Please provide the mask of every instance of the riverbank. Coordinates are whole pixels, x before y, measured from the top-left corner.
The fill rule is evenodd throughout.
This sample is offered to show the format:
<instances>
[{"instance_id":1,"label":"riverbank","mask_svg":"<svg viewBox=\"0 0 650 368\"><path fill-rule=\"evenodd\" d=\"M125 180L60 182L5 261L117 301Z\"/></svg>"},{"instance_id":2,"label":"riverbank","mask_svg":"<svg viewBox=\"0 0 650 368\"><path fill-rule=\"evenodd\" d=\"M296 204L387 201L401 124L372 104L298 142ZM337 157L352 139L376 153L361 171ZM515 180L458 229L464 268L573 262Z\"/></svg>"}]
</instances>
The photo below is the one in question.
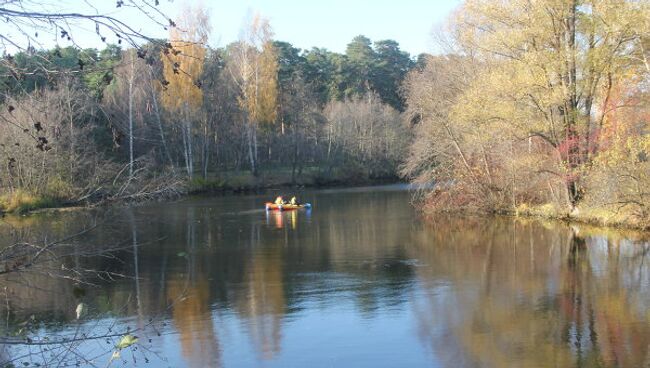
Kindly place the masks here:
<instances>
[{"instance_id":1,"label":"riverbank","mask_svg":"<svg viewBox=\"0 0 650 368\"><path fill-rule=\"evenodd\" d=\"M248 172L228 172L208 175L208 180L201 177L183 183L181 188L177 188L172 192L177 193L172 197L166 194L158 196L147 196L143 198L134 198L128 197L120 198L90 197L82 201L41 195L32 194L22 190L18 190L0 196L0 214L25 215L35 213L66 210L72 208L84 208L125 203L161 201L180 198L192 195L217 195L258 193L266 190L312 188L334 188L346 186L355 187L399 183L399 178L395 176L376 177L352 176L334 172L327 176L316 170L307 170L299 175L293 176L290 169L278 169L276 170L262 170L257 177Z\"/></svg>"},{"instance_id":2,"label":"riverbank","mask_svg":"<svg viewBox=\"0 0 650 368\"><path fill-rule=\"evenodd\" d=\"M297 175L293 175L290 169L262 170L256 177L249 172L229 172L223 173L219 176L208 176L208 179L196 178L189 182L187 190L188 194L219 194L256 192L271 189L306 188L330 188L346 186L358 186L391 184L400 182L400 178L395 175L391 176L373 177L358 175L352 175L335 171L328 173L322 172L315 169L305 171Z\"/></svg>"},{"instance_id":3,"label":"riverbank","mask_svg":"<svg viewBox=\"0 0 650 368\"><path fill-rule=\"evenodd\" d=\"M624 211L615 212L610 210L585 207L577 207L570 211L557 208L550 204L537 206L519 205L517 209L509 214L520 217L532 217L558 220L566 222L578 223L601 227L624 229L650 232L650 217L643 218L635 214Z\"/></svg>"},{"instance_id":4,"label":"riverbank","mask_svg":"<svg viewBox=\"0 0 650 368\"><path fill-rule=\"evenodd\" d=\"M46 208L63 207L64 203L59 200L48 196L36 195L30 193L22 190L13 191L15 192L0 195L0 214L11 213L22 215L35 210Z\"/></svg>"}]
</instances>

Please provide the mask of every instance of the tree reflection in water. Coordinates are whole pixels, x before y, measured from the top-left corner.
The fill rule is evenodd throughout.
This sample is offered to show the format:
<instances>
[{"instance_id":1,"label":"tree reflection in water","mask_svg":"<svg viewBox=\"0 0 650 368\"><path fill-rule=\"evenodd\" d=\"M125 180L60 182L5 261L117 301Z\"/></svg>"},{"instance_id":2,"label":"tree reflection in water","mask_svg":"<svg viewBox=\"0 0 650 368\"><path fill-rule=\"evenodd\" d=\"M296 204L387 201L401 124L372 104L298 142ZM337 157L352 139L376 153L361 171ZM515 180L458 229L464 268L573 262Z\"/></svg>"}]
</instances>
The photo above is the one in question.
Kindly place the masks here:
<instances>
[{"instance_id":1,"label":"tree reflection in water","mask_svg":"<svg viewBox=\"0 0 650 368\"><path fill-rule=\"evenodd\" d=\"M538 224L506 220L492 222L465 220L438 220L434 230L423 232L410 254L432 265L416 271L424 288L434 290L441 286L430 284L444 278L457 285L464 284L471 287L448 288L441 293L426 293L414 305L420 339L450 366L504 367L509 366L541 367L546 366L569 367L614 366L637 367L649 363L650 324L636 322L644 320L649 293L647 267L644 260L648 245L640 245L598 237L581 236L575 228L558 231L556 226L549 230Z\"/></svg>"},{"instance_id":2,"label":"tree reflection in water","mask_svg":"<svg viewBox=\"0 0 650 368\"><path fill-rule=\"evenodd\" d=\"M634 242L627 237L591 233L586 227L520 221L504 218L446 218L439 216L426 224L418 221L405 192L383 192L370 191L324 191L310 199L316 210L266 213L256 209L264 199L253 197L225 197L119 211L105 227L83 240L84 244L123 244L114 257L84 257L82 252L65 260L65 266L114 272L128 276L85 288L84 296L76 292L77 285L67 280L49 278L38 269L15 280L6 279L13 321L22 322L33 314L45 327L37 333L75 334L75 306L83 301L90 311L83 329L90 334L108 323L121 333L129 326L140 337L137 347L156 366L235 366L338 365L333 357L341 357L348 365L371 366L400 361L409 366L488 367L637 367L648 363L650 336L650 282L647 259L648 243ZM22 232L33 239L73 232L81 222L75 214L46 220L40 225L34 218ZM0 351L0 359L10 360L23 352L18 346ZM76 349L81 354L93 355L96 342ZM60 263L47 265L49 269L62 268ZM154 360L158 355L170 361Z\"/></svg>"},{"instance_id":3,"label":"tree reflection in water","mask_svg":"<svg viewBox=\"0 0 650 368\"><path fill-rule=\"evenodd\" d=\"M182 352L188 367L221 367L221 353L218 338L215 330L210 307L210 285L207 275L204 271L204 263L198 261L199 251L197 241L195 208L188 208L186 220L186 251L184 257L187 261L186 273L174 273L167 281L167 299L172 307L172 316L174 324L180 336L179 338Z\"/></svg>"}]
</instances>

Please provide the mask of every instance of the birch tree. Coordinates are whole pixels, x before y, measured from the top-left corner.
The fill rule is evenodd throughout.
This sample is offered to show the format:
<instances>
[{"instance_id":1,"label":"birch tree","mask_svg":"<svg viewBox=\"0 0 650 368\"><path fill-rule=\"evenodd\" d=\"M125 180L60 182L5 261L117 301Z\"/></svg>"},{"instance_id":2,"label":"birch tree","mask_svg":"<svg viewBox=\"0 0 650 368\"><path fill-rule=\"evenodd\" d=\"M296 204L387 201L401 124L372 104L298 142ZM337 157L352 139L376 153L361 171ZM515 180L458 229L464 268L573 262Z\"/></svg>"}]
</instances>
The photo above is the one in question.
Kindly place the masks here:
<instances>
[{"instance_id":1,"label":"birch tree","mask_svg":"<svg viewBox=\"0 0 650 368\"><path fill-rule=\"evenodd\" d=\"M201 82L206 52L205 46L210 32L209 18L205 8L199 7L195 8L186 8L176 23L176 27L171 28L169 46L162 51L164 81L163 82L162 105L177 119L180 130L183 144L182 150L187 175L191 180L194 170L193 133L194 124L200 118L203 96L201 89Z\"/></svg>"},{"instance_id":2,"label":"birch tree","mask_svg":"<svg viewBox=\"0 0 650 368\"><path fill-rule=\"evenodd\" d=\"M116 83L109 90L107 97L107 101L116 113L126 121L122 128L126 133L128 140L128 154L129 158L128 165L129 178L132 179L134 172L135 150L134 143L135 139L136 119L140 125L143 123L143 115L145 96L146 92L143 88L148 76L146 63L136 55L136 49L131 49L123 52L121 64L116 68Z\"/></svg>"},{"instance_id":3,"label":"birch tree","mask_svg":"<svg viewBox=\"0 0 650 368\"><path fill-rule=\"evenodd\" d=\"M239 90L238 102L242 112L242 123L246 128L246 136L249 161L252 173L256 176L258 172L257 161L257 153L258 149L257 134L258 124L273 123L277 116L278 82L277 76L278 70L277 54L272 41L273 33L268 20L257 14L247 21L241 32L239 41L231 47L230 59L228 65L228 69Z\"/></svg>"}]
</instances>

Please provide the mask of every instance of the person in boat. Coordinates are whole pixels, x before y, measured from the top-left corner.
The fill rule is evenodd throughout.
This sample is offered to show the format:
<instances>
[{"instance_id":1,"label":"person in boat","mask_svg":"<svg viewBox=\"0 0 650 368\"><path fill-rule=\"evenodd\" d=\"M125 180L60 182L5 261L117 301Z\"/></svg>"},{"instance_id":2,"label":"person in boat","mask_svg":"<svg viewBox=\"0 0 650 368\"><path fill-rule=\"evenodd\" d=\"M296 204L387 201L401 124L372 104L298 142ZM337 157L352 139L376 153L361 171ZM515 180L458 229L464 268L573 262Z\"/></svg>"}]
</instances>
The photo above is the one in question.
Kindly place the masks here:
<instances>
[{"instance_id":1,"label":"person in boat","mask_svg":"<svg viewBox=\"0 0 650 368\"><path fill-rule=\"evenodd\" d=\"M293 205L299 205L300 203L295 196L293 196L290 201L290 204Z\"/></svg>"},{"instance_id":2,"label":"person in boat","mask_svg":"<svg viewBox=\"0 0 650 368\"><path fill-rule=\"evenodd\" d=\"M283 198L282 196L278 196L275 201L274 204L277 205L282 205L286 203Z\"/></svg>"}]
</instances>

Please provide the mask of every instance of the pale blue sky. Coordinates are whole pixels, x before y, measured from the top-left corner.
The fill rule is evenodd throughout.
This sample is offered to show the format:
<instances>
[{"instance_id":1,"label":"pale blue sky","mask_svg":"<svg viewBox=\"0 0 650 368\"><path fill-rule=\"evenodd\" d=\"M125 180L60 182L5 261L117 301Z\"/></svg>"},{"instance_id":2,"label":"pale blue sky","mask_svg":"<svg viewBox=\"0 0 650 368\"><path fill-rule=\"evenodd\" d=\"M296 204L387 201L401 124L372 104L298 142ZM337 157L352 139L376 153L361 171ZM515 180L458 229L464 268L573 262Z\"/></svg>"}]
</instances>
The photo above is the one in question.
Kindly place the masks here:
<instances>
[{"instance_id":1,"label":"pale blue sky","mask_svg":"<svg viewBox=\"0 0 650 368\"><path fill-rule=\"evenodd\" d=\"M238 1L212 0L203 0L203 4L209 9L213 30L210 42L211 46L223 46L237 39L244 19L249 12L258 12L269 19L276 35L276 39L289 42L302 49L308 49L314 46L326 48L333 51L342 52L353 37L362 33L374 41L384 39L394 39L401 45L402 49L414 55L424 52L436 52L431 42L431 32L434 27L443 23L446 18L459 4L461 0L402 0L398 1L380 0L331 0L327 1L273 0L242 0ZM140 14L123 8L115 9L115 0L46 0L41 3L52 10L77 11L87 13L96 11L89 4L96 8L98 12L108 13L126 20L149 35L166 37L165 31L149 22ZM103 47L94 33L94 27L88 27L87 32L77 33L76 40L82 47ZM199 0L161 0L161 9L168 15L176 17L185 2L192 4ZM39 39L43 47L52 47L55 42L66 47L66 41L52 36L45 36L42 31ZM0 25L0 32L7 35L14 33L4 25ZM17 40L21 39L21 34L14 34Z\"/></svg>"},{"instance_id":2,"label":"pale blue sky","mask_svg":"<svg viewBox=\"0 0 650 368\"><path fill-rule=\"evenodd\" d=\"M258 11L269 19L275 31L277 39L287 41L303 49L315 46L327 48L333 51L342 52L353 37L362 33L373 40L393 39L399 42L403 49L414 55L431 51L431 31L435 24L441 24L453 9L460 3L456 0L403 0L399 1L381 0L340 0L318 1L282 0L244 0L240 1L206 1L213 20L213 41L224 44L236 39L244 17L249 9Z\"/></svg>"}]
</instances>

